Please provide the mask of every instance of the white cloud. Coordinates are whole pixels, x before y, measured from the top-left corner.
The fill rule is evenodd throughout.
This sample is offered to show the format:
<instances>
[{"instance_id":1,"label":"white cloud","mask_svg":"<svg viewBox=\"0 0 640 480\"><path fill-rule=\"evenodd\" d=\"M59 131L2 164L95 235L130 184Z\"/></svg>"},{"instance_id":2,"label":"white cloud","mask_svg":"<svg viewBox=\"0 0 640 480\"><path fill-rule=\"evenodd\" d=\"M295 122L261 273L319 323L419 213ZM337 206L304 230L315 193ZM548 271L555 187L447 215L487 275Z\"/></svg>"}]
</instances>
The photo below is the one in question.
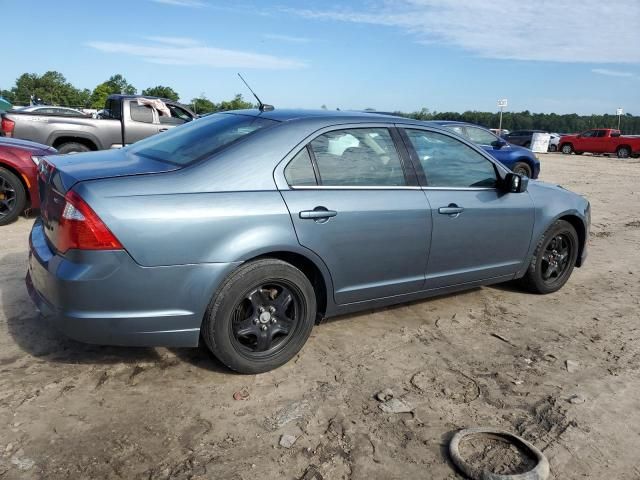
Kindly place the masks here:
<instances>
[{"instance_id":1,"label":"white cloud","mask_svg":"<svg viewBox=\"0 0 640 480\"><path fill-rule=\"evenodd\" d=\"M265 34L262 36L266 39L294 43L310 43L311 39L303 37L292 36L279 34Z\"/></svg>"},{"instance_id":2,"label":"white cloud","mask_svg":"<svg viewBox=\"0 0 640 480\"><path fill-rule=\"evenodd\" d=\"M117 53L139 57L145 61L158 64L204 66L224 68L291 69L304 68L307 64L298 60L251 52L225 49L208 46L194 39L178 37L144 37L152 43L146 44L118 42L94 41L88 42L87 46L106 53Z\"/></svg>"},{"instance_id":3,"label":"white cloud","mask_svg":"<svg viewBox=\"0 0 640 480\"><path fill-rule=\"evenodd\" d=\"M624 71L613 70L601 68L597 68L590 70L594 73L607 76L620 77L634 77L633 73Z\"/></svg>"},{"instance_id":4,"label":"white cloud","mask_svg":"<svg viewBox=\"0 0 640 480\"><path fill-rule=\"evenodd\" d=\"M640 2L636 0L621 0L605 3L600 0L541 0L533 2L506 0L376 0L364 3L360 8L286 9L291 13L307 18L379 25L398 28L424 43L438 43L458 47L482 57L503 59L595 63L640 63L640 30L637 23L640 18Z\"/></svg>"},{"instance_id":5,"label":"white cloud","mask_svg":"<svg viewBox=\"0 0 640 480\"><path fill-rule=\"evenodd\" d=\"M162 4L183 7L198 8L207 5L203 1L197 0L151 0L151 1Z\"/></svg>"}]
</instances>

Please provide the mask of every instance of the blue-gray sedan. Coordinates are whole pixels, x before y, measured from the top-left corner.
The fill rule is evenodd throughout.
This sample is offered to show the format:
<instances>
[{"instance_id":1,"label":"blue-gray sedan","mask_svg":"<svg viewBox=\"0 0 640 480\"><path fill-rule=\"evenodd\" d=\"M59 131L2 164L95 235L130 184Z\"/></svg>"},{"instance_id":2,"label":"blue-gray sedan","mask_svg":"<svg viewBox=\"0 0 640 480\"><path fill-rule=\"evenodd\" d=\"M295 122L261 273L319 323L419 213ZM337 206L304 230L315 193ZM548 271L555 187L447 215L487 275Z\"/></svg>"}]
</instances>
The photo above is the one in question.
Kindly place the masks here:
<instances>
[{"instance_id":1,"label":"blue-gray sedan","mask_svg":"<svg viewBox=\"0 0 640 480\"><path fill-rule=\"evenodd\" d=\"M104 344L150 346L197 346L201 338L222 362L238 372L253 373L267 371L287 362L303 347L315 322L322 318L515 279L535 293L550 293L564 285L574 268L585 260L591 212L586 199L562 188L514 174L473 143L438 125L406 119L363 113L251 110L214 114L119 150L46 158L38 167L42 210L31 231L27 286L40 311L67 335L82 341Z\"/></svg>"}]
</instances>

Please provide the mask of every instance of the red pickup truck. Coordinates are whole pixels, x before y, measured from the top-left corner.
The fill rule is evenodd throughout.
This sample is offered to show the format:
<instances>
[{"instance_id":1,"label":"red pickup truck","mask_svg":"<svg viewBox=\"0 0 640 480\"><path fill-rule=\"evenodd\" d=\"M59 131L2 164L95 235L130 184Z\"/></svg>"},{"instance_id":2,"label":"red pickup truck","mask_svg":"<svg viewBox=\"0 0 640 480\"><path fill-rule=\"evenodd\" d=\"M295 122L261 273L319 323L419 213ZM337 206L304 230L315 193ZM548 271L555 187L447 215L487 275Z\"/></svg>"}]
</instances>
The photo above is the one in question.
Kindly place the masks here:
<instances>
[{"instance_id":1,"label":"red pickup truck","mask_svg":"<svg viewBox=\"0 0 640 480\"><path fill-rule=\"evenodd\" d=\"M619 130L615 129L592 129L576 135L565 135L560 138L559 143L559 148L562 153L569 154L573 152L577 154L581 154L585 152L605 154L617 154L618 158L627 158L631 156L635 157L640 156L640 137L622 136Z\"/></svg>"}]
</instances>

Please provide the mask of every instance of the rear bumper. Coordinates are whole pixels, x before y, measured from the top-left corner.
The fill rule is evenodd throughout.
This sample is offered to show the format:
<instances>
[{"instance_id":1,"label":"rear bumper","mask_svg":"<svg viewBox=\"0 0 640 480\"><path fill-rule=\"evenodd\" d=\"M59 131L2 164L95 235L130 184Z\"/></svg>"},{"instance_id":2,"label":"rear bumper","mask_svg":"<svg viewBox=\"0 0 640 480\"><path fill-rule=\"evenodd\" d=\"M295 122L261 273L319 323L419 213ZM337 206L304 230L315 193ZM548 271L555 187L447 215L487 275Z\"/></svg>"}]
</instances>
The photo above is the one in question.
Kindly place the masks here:
<instances>
[{"instance_id":1,"label":"rear bumper","mask_svg":"<svg viewBox=\"0 0 640 480\"><path fill-rule=\"evenodd\" d=\"M29 262L26 283L30 296L46 320L67 336L83 342L107 345L150 346L173 346L178 347L197 346L201 323L210 299L220 283L238 264L228 263L143 267L135 263L126 251L70 251L64 257L54 253L48 246L40 220L36 220L30 236Z\"/></svg>"}]
</instances>

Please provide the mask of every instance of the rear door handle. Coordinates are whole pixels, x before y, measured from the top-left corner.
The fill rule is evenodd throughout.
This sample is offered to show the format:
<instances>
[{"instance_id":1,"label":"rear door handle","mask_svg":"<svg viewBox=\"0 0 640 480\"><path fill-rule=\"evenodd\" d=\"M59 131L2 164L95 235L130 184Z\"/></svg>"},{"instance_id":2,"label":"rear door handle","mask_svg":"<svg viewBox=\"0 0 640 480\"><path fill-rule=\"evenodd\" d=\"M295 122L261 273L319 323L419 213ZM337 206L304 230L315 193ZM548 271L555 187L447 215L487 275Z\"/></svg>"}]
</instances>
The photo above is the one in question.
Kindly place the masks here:
<instances>
[{"instance_id":1,"label":"rear door handle","mask_svg":"<svg viewBox=\"0 0 640 480\"><path fill-rule=\"evenodd\" d=\"M464 211L464 208L452 203L453 204L450 204L446 207L440 207L437 211L441 214L454 215L458 215Z\"/></svg>"},{"instance_id":2,"label":"rear door handle","mask_svg":"<svg viewBox=\"0 0 640 480\"><path fill-rule=\"evenodd\" d=\"M313 210L307 210L298 212L301 219L326 219L337 216L337 211L329 210L324 207L317 207Z\"/></svg>"}]
</instances>

